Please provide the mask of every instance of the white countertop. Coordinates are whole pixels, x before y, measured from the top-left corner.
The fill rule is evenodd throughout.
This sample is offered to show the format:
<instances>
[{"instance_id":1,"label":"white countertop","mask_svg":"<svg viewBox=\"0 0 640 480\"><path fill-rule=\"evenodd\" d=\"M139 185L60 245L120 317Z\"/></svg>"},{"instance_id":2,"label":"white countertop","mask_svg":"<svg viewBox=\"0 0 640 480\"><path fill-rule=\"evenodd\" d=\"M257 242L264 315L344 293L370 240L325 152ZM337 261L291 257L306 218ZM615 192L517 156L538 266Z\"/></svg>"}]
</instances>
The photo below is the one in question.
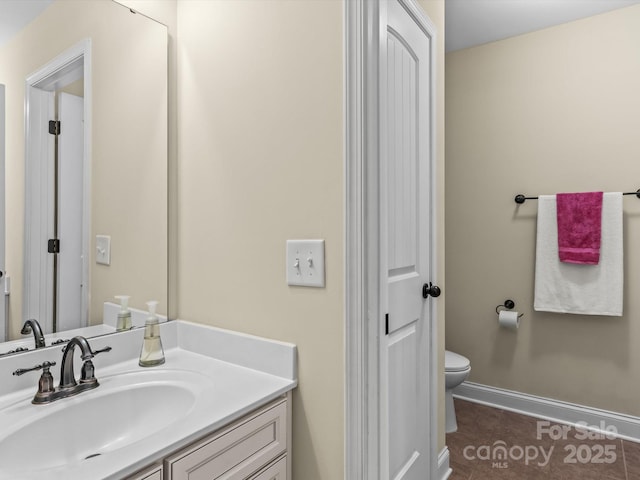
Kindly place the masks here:
<instances>
[{"instance_id":1,"label":"white countertop","mask_svg":"<svg viewBox=\"0 0 640 480\"><path fill-rule=\"evenodd\" d=\"M94 359L96 376L102 385L96 389L46 405L32 405L30 402L37 387L39 371L12 378L11 371L21 367L29 367L46 360L54 360L59 363L51 369L57 386L59 379L61 353L59 348L49 348L0 359L0 374L5 380L0 387L0 442L18 428L28 429L30 425L20 426L20 417L29 418L54 414L60 408L70 409L99 395L102 388L105 392L128 373L145 372L171 373L196 372L201 380L195 404L179 420L157 430L154 434L130 443L123 447L107 448L98 456L84 460L88 452L69 452L69 458L46 470L31 470L28 463L21 471L7 471L0 462L0 480L53 479L121 479L206 435L215 431L294 388L297 384L296 349L293 345L177 320L162 325L162 336L166 359L165 365L148 368L138 367L138 358L144 330L139 329L91 339L90 343L94 351L108 345L114 349L110 352L98 354ZM25 445L25 462L30 458L35 462L38 456L37 441L32 445ZM86 424L86 435L91 435L92 418L77 418L78 422ZM96 412L96 416L118 415L118 411ZM54 443L57 437L55 428L46 440ZM79 356L76 352L76 376L80 370ZM11 392L7 384L15 386Z\"/></svg>"}]
</instances>

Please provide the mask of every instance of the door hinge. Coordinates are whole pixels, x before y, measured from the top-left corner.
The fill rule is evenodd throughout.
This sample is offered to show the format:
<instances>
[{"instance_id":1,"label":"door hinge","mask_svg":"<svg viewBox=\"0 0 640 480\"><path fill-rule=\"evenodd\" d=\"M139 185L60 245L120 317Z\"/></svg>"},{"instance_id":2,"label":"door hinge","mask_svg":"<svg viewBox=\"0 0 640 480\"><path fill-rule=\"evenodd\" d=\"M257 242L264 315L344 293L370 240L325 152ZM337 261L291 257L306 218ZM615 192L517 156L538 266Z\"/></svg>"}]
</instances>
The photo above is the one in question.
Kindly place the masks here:
<instances>
[{"instance_id":1,"label":"door hinge","mask_svg":"<svg viewBox=\"0 0 640 480\"><path fill-rule=\"evenodd\" d=\"M53 135L60 135L61 125L60 121L51 120L50 122L49 120L49 133Z\"/></svg>"},{"instance_id":2,"label":"door hinge","mask_svg":"<svg viewBox=\"0 0 640 480\"><path fill-rule=\"evenodd\" d=\"M60 240L58 239L49 239L48 242L48 253L60 253Z\"/></svg>"},{"instance_id":3,"label":"door hinge","mask_svg":"<svg viewBox=\"0 0 640 480\"><path fill-rule=\"evenodd\" d=\"M385 314L385 335L388 335L389 333L389 313Z\"/></svg>"}]
</instances>

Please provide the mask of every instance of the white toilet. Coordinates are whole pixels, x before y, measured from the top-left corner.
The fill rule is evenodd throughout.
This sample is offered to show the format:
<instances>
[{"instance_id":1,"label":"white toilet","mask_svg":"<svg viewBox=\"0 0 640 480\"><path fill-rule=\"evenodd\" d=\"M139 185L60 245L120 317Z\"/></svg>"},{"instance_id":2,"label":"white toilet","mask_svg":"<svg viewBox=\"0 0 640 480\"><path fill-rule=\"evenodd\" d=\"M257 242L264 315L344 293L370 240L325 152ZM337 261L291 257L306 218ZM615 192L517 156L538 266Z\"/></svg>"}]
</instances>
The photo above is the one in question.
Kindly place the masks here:
<instances>
[{"instance_id":1,"label":"white toilet","mask_svg":"<svg viewBox=\"0 0 640 480\"><path fill-rule=\"evenodd\" d=\"M450 351L445 351L445 390L446 428L446 432L449 433L457 431L457 426L456 415L454 406L452 390L463 382L468 376L471 370L470 362L466 357Z\"/></svg>"}]
</instances>

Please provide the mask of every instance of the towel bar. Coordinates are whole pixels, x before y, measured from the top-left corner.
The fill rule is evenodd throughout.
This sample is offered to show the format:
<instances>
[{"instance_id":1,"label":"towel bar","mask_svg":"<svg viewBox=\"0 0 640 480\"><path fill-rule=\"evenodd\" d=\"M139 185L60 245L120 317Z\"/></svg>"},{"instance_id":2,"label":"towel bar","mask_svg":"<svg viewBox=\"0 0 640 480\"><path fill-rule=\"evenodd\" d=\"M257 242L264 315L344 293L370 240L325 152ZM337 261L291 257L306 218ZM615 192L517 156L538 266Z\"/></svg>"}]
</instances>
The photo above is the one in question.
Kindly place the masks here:
<instances>
[{"instance_id":1,"label":"towel bar","mask_svg":"<svg viewBox=\"0 0 640 480\"><path fill-rule=\"evenodd\" d=\"M515 203L519 204L523 204L526 200L537 200L539 196L532 196L528 197L522 194L517 194L514 199ZM636 197L640 198L640 189L636 190L638 191L632 192L625 192L621 194L623 195L636 195Z\"/></svg>"}]
</instances>

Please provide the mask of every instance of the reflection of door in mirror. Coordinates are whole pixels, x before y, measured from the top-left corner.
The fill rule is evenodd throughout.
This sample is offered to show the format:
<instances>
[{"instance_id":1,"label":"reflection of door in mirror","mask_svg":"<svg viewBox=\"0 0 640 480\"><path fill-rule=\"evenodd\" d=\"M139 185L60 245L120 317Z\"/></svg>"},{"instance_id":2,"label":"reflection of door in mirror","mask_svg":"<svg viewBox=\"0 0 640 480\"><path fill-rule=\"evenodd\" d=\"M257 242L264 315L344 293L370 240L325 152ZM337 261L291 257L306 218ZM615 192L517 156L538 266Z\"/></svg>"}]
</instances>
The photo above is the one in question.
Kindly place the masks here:
<instances>
[{"instance_id":1,"label":"reflection of door in mirror","mask_svg":"<svg viewBox=\"0 0 640 480\"><path fill-rule=\"evenodd\" d=\"M58 261L53 273L54 279L54 302L57 307L53 309L54 319L54 332L87 326L88 317L86 291L83 284L87 269L85 265L86 251L83 241L88 235L83 217L86 206L83 193L84 189L84 136L83 127L84 101L82 97L60 91L57 104L57 116L60 126L58 138L56 179L58 200L55 215L57 226L58 252L56 256Z\"/></svg>"},{"instance_id":2,"label":"reflection of door in mirror","mask_svg":"<svg viewBox=\"0 0 640 480\"><path fill-rule=\"evenodd\" d=\"M0 83L0 184L2 187L0 190L0 288L0 342L6 341L8 336L8 327L7 323L5 290L4 286L5 282L4 274L5 268L5 194L4 183L5 145L5 86Z\"/></svg>"},{"instance_id":3,"label":"reflection of door in mirror","mask_svg":"<svg viewBox=\"0 0 640 480\"><path fill-rule=\"evenodd\" d=\"M24 308L25 318L37 318L46 333L88 326L88 271L87 258L89 231L88 207L85 194L87 181L89 132L85 130L84 116L90 114L91 98L84 98L85 54L90 48L90 42L86 41L55 58L27 79L26 167L25 214L25 269Z\"/></svg>"}]
</instances>

